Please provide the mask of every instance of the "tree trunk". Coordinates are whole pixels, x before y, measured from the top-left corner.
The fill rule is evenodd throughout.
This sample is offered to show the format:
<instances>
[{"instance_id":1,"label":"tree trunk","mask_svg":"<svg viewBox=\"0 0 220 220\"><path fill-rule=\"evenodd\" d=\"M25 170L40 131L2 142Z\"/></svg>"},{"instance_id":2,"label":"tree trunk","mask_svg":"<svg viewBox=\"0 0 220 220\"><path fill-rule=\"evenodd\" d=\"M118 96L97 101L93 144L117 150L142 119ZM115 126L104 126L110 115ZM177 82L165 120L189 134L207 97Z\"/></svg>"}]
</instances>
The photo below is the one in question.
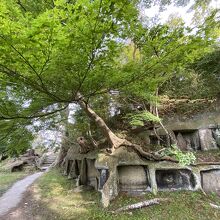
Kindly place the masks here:
<instances>
[{"instance_id":1,"label":"tree trunk","mask_svg":"<svg viewBox=\"0 0 220 220\"><path fill-rule=\"evenodd\" d=\"M78 99L79 99L78 103L80 106L85 112L90 119L92 119L101 130L103 134L107 139L112 148L117 148L122 145L125 141L125 139L122 139L116 136L106 124L104 120L89 107L83 100L81 95L79 93L78 95Z\"/></svg>"},{"instance_id":2,"label":"tree trunk","mask_svg":"<svg viewBox=\"0 0 220 220\"><path fill-rule=\"evenodd\" d=\"M115 149L121 147L119 146L124 146L131 147L142 157L149 160L160 161L164 160L174 162L178 162L178 161L168 156L165 156L161 157L160 155L144 151L144 150L140 145L134 144L130 142L125 139L120 138L116 136L106 124L104 120L95 112L89 106L83 99L83 97L79 92L77 95L78 103L80 106L85 112L89 118L93 120L100 129L105 137L107 138L107 140L111 146L111 149L113 153Z\"/></svg>"},{"instance_id":3,"label":"tree trunk","mask_svg":"<svg viewBox=\"0 0 220 220\"><path fill-rule=\"evenodd\" d=\"M62 141L61 148L60 148L58 156L54 164L54 166L60 167L62 164L67 154L69 148L68 143L69 133L67 128L69 112L70 110L69 111L69 106L65 109L66 110L60 113L60 115L61 113L63 118L64 116L66 120L65 120L61 123L64 125L65 129L62 133Z\"/></svg>"}]
</instances>

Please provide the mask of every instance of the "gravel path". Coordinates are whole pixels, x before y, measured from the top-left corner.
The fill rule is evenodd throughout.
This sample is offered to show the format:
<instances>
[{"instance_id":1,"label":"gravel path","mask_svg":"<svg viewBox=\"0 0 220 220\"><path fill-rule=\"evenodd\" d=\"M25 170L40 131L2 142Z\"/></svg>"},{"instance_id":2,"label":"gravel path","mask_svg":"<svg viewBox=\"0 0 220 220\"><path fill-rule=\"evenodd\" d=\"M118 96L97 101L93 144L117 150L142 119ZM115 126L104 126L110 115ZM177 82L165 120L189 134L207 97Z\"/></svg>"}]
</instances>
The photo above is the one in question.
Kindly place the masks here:
<instances>
[{"instance_id":1,"label":"gravel path","mask_svg":"<svg viewBox=\"0 0 220 220\"><path fill-rule=\"evenodd\" d=\"M42 172L38 172L23 179L17 182L1 197L0 198L0 218L1 220L1 216L5 215L7 213L12 209L16 207L22 199L23 198L23 194L32 183L44 173Z\"/></svg>"}]
</instances>

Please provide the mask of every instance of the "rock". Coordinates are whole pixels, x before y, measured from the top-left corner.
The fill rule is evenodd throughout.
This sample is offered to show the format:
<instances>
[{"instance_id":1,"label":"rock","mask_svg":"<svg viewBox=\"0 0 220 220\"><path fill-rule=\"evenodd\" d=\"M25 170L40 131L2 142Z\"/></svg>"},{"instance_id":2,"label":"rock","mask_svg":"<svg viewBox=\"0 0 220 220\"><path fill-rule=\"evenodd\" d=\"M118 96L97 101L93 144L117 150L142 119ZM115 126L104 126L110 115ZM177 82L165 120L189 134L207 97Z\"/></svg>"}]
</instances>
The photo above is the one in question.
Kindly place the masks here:
<instances>
[{"instance_id":1,"label":"rock","mask_svg":"<svg viewBox=\"0 0 220 220\"><path fill-rule=\"evenodd\" d=\"M218 147L220 147L220 129L215 129L217 130L213 130L213 135L215 140Z\"/></svg>"},{"instance_id":2,"label":"rock","mask_svg":"<svg viewBox=\"0 0 220 220\"><path fill-rule=\"evenodd\" d=\"M217 145L215 141L215 140L212 135L212 130L210 129L199 129L199 133L201 148L201 150L205 150L203 151L209 150L218 149Z\"/></svg>"},{"instance_id":3,"label":"rock","mask_svg":"<svg viewBox=\"0 0 220 220\"><path fill-rule=\"evenodd\" d=\"M186 150L190 151L195 150L199 150L200 148L200 144L199 135L198 131L188 131L186 132L180 133L180 132L178 133L177 138L177 146L182 150Z\"/></svg>"},{"instance_id":4,"label":"rock","mask_svg":"<svg viewBox=\"0 0 220 220\"><path fill-rule=\"evenodd\" d=\"M173 145L177 145L177 142L175 134L172 130L169 130L168 132L170 136L170 144Z\"/></svg>"},{"instance_id":5,"label":"rock","mask_svg":"<svg viewBox=\"0 0 220 220\"><path fill-rule=\"evenodd\" d=\"M200 149L200 145L199 132L197 131L193 133L192 138L192 148L195 150L199 150Z\"/></svg>"},{"instance_id":6,"label":"rock","mask_svg":"<svg viewBox=\"0 0 220 220\"><path fill-rule=\"evenodd\" d=\"M37 162L38 156L29 156L27 153L20 156L21 157L11 160L13 159L8 160L6 164L3 167L3 169L11 172L22 171L22 170L27 171L32 171L36 170L37 166Z\"/></svg>"},{"instance_id":7,"label":"rock","mask_svg":"<svg viewBox=\"0 0 220 220\"><path fill-rule=\"evenodd\" d=\"M207 192L215 192L219 194L220 196L220 170L211 170L209 171L205 171L201 172L202 186L204 191Z\"/></svg>"},{"instance_id":8,"label":"rock","mask_svg":"<svg viewBox=\"0 0 220 220\"><path fill-rule=\"evenodd\" d=\"M10 164L10 170L11 172L20 171L23 169L24 164L26 164L28 163L21 160L18 161L13 162L15 163Z\"/></svg>"},{"instance_id":9,"label":"rock","mask_svg":"<svg viewBox=\"0 0 220 220\"><path fill-rule=\"evenodd\" d=\"M35 151L34 149L28 149L26 153L20 156L27 157L36 156Z\"/></svg>"},{"instance_id":10,"label":"rock","mask_svg":"<svg viewBox=\"0 0 220 220\"><path fill-rule=\"evenodd\" d=\"M191 137L187 136L185 137L187 149L189 151L193 150L191 143Z\"/></svg>"},{"instance_id":11,"label":"rock","mask_svg":"<svg viewBox=\"0 0 220 220\"><path fill-rule=\"evenodd\" d=\"M187 150L187 143L185 139L183 137L181 133L178 133L177 138L177 144L178 148L180 148L182 150Z\"/></svg>"}]
</instances>

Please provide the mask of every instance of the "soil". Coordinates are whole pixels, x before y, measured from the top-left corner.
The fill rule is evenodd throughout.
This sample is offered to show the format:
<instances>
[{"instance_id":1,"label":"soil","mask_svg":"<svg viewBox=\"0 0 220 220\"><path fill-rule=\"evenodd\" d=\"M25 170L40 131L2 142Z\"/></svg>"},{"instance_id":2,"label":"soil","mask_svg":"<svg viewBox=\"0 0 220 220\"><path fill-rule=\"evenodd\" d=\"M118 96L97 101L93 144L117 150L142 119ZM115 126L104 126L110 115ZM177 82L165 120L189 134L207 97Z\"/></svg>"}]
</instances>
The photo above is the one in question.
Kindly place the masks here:
<instances>
[{"instance_id":1,"label":"soil","mask_svg":"<svg viewBox=\"0 0 220 220\"><path fill-rule=\"evenodd\" d=\"M196 150L195 155L197 159L196 163L197 162L220 162L220 154L219 150L214 150L210 151L197 151Z\"/></svg>"}]
</instances>

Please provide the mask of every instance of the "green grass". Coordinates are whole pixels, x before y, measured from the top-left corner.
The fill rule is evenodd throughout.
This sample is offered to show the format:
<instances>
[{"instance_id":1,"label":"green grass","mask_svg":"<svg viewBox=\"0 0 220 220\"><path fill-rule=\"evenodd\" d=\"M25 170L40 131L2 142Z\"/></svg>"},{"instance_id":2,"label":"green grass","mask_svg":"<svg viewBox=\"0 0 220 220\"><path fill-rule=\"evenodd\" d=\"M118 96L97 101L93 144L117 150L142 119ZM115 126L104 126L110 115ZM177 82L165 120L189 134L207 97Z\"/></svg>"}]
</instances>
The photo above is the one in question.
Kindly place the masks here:
<instances>
[{"instance_id":1,"label":"green grass","mask_svg":"<svg viewBox=\"0 0 220 220\"><path fill-rule=\"evenodd\" d=\"M12 173L5 169L4 167L8 162L8 160L7 160L0 162L0 196L17 181L21 179L27 175L27 173L23 172L14 172Z\"/></svg>"},{"instance_id":2,"label":"green grass","mask_svg":"<svg viewBox=\"0 0 220 220\"><path fill-rule=\"evenodd\" d=\"M6 160L0 161L0 172L6 172L7 171L5 167L5 166L8 162L7 158Z\"/></svg>"},{"instance_id":3,"label":"green grass","mask_svg":"<svg viewBox=\"0 0 220 220\"><path fill-rule=\"evenodd\" d=\"M0 196L10 187L18 180L22 178L26 175L27 175L26 173L22 172L14 172L12 173L0 171Z\"/></svg>"},{"instance_id":4,"label":"green grass","mask_svg":"<svg viewBox=\"0 0 220 220\"><path fill-rule=\"evenodd\" d=\"M158 193L157 197L165 198L169 198L170 202L164 202L159 205L156 205L138 210L122 213L115 215L110 213L110 211L123 206L156 197L149 193L141 197L129 197L125 195L121 195L113 201L108 209L103 209L100 203L100 194L95 191L77 193L73 191L74 187L74 182L64 177L56 170L52 170L41 177L34 186L34 190L33 195L37 202L38 209L32 211L39 219L46 220L58 219L61 220L88 220L132 220L200 220L198 219L211 220L220 219L220 210L213 209L209 204L211 202L220 205L220 198L214 194L206 196L199 192L168 192Z\"/></svg>"}]
</instances>

